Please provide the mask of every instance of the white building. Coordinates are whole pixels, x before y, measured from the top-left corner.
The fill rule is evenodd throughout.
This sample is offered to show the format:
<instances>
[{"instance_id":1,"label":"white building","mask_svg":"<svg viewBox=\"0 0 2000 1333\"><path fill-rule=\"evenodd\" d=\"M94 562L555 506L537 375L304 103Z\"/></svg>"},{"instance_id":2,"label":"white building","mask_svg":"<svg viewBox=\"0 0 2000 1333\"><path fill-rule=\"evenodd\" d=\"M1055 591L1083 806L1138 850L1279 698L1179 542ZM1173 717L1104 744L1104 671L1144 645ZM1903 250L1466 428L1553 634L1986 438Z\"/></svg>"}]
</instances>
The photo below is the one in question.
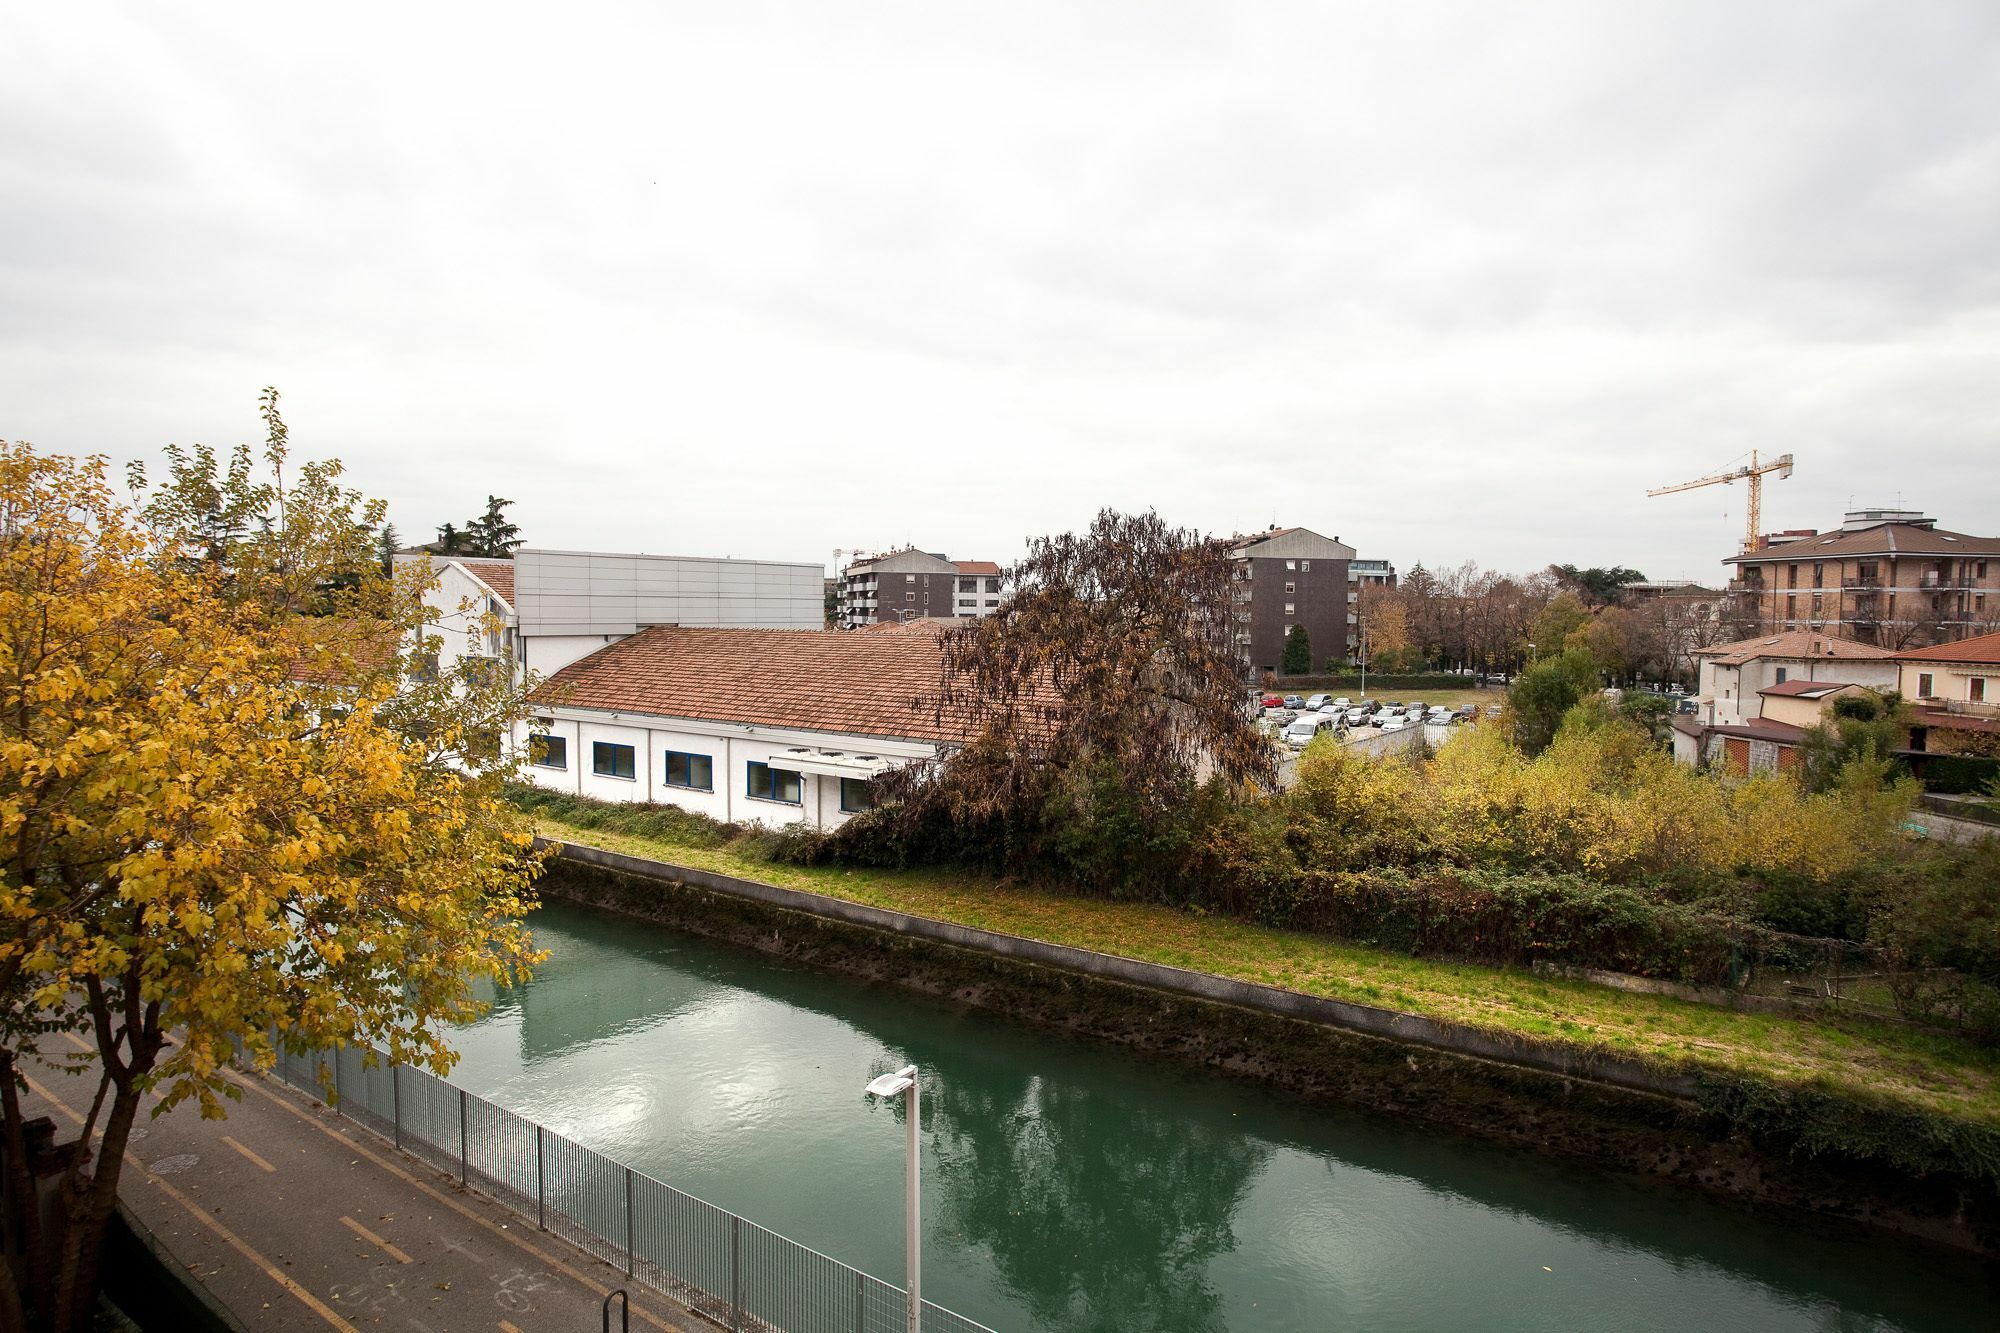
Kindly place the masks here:
<instances>
[{"instance_id":1,"label":"white building","mask_svg":"<svg viewBox=\"0 0 2000 1333\"><path fill-rule=\"evenodd\" d=\"M1899 671L1890 651L1816 631L1794 630L1694 650L1692 655L1700 666L1696 698L1702 724L1709 726L1740 726L1762 717L1762 691L1792 681L1835 682L1868 686L1882 693L1897 689Z\"/></svg>"},{"instance_id":2,"label":"white building","mask_svg":"<svg viewBox=\"0 0 2000 1333\"><path fill-rule=\"evenodd\" d=\"M510 560L416 554L398 561L428 562L437 578L426 594L426 633L443 639L437 668L448 670L467 655L510 660L517 671L547 674L651 625L817 630L824 624L823 573L815 564L745 560L523 549Z\"/></svg>"},{"instance_id":3,"label":"white building","mask_svg":"<svg viewBox=\"0 0 2000 1333\"><path fill-rule=\"evenodd\" d=\"M935 632L863 634L654 626L600 648L556 670L533 695L534 717L515 731L528 762L524 771L536 785L603 800L670 804L729 822L832 827L870 804L868 780L889 769L936 757L964 739L963 727L937 715L943 661Z\"/></svg>"}]
</instances>

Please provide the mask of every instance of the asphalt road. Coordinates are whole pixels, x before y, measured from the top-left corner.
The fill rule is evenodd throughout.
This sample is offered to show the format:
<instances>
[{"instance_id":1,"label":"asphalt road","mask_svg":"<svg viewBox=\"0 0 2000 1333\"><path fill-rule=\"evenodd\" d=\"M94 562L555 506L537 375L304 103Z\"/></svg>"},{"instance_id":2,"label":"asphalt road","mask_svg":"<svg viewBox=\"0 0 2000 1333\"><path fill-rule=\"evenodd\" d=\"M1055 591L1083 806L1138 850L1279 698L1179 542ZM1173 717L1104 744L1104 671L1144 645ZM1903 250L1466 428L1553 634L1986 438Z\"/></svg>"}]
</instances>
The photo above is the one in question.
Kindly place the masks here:
<instances>
[{"instance_id":1,"label":"asphalt road","mask_svg":"<svg viewBox=\"0 0 2000 1333\"><path fill-rule=\"evenodd\" d=\"M636 1288L624 1274L534 1226L281 1084L247 1076L226 1121L203 1120L191 1105L135 1127L119 1194L171 1257L211 1292L248 1330L408 1330L412 1333L578 1333L599 1328L602 1300L615 1288L633 1290L632 1328L654 1330L713 1330L650 1291ZM27 1112L54 1116L60 1137L74 1133L95 1083L45 1065L32 1072Z\"/></svg>"}]
</instances>

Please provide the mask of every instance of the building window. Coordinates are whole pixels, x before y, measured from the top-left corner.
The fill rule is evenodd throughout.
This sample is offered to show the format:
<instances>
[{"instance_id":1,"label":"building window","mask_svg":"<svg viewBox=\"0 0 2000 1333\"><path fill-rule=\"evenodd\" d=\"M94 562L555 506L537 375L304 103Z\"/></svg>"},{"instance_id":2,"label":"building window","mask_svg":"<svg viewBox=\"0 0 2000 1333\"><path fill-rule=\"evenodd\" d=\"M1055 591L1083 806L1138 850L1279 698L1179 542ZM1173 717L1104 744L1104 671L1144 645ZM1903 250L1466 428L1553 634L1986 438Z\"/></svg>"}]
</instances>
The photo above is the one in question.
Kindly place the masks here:
<instances>
[{"instance_id":1,"label":"building window","mask_svg":"<svg viewBox=\"0 0 2000 1333\"><path fill-rule=\"evenodd\" d=\"M1788 669L1783 667L1776 668L1776 684L1782 684L1786 682L1788 675Z\"/></svg>"},{"instance_id":2,"label":"building window","mask_svg":"<svg viewBox=\"0 0 2000 1333\"><path fill-rule=\"evenodd\" d=\"M1932 673L1919 673L1917 680L1917 693L1920 698L1930 698L1935 697L1934 682L1934 677Z\"/></svg>"},{"instance_id":3,"label":"building window","mask_svg":"<svg viewBox=\"0 0 2000 1333\"><path fill-rule=\"evenodd\" d=\"M802 778L798 772L775 768L766 763L750 762L747 766L747 794L753 798L795 805L802 804Z\"/></svg>"},{"instance_id":4,"label":"building window","mask_svg":"<svg viewBox=\"0 0 2000 1333\"><path fill-rule=\"evenodd\" d=\"M848 778L840 778L840 811L854 813L866 811L876 807L868 779Z\"/></svg>"},{"instance_id":5,"label":"building window","mask_svg":"<svg viewBox=\"0 0 2000 1333\"><path fill-rule=\"evenodd\" d=\"M957 600L957 605L961 608L976 608L977 604L977 598L962 597Z\"/></svg>"},{"instance_id":6,"label":"building window","mask_svg":"<svg viewBox=\"0 0 2000 1333\"><path fill-rule=\"evenodd\" d=\"M1823 587L1823 562L1815 562L1813 569L1813 587L1816 589Z\"/></svg>"},{"instance_id":7,"label":"building window","mask_svg":"<svg viewBox=\"0 0 2000 1333\"><path fill-rule=\"evenodd\" d=\"M1285 567L1289 572L1297 569L1297 562L1294 560L1287 560L1285 563Z\"/></svg>"},{"instance_id":8,"label":"building window","mask_svg":"<svg viewBox=\"0 0 2000 1333\"><path fill-rule=\"evenodd\" d=\"M986 607L991 608L997 608L998 604L998 598L987 598L985 602Z\"/></svg>"},{"instance_id":9,"label":"building window","mask_svg":"<svg viewBox=\"0 0 2000 1333\"><path fill-rule=\"evenodd\" d=\"M1986 697L1986 677L1969 677L1968 682L1968 700L1975 703L1984 702Z\"/></svg>"},{"instance_id":10,"label":"building window","mask_svg":"<svg viewBox=\"0 0 2000 1333\"><path fill-rule=\"evenodd\" d=\"M1284 590L1286 594L1294 594L1296 587L1295 582L1286 582Z\"/></svg>"},{"instance_id":11,"label":"building window","mask_svg":"<svg viewBox=\"0 0 2000 1333\"><path fill-rule=\"evenodd\" d=\"M690 753L668 752L665 758L665 784L669 786L704 791L713 791L712 760L710 756Z\"/></svg>"},{"instance_id":12,"label":"building window","mask_svg":"<svg viewBox=\"0 0 2000 1333\"><path fill-rule=\"evenodd\" d=\"M1976 562L1976 568L1975 577L1984 580L1987 576L1987 562L1983 560Z\"/></svg>"},{"instance_id":13,"label":"building window","mask_svg":"<svg viewBox=\"0 0 2000 1333\"><path fill-rule=\"evenodd\" d=\"M988 593L998 593L1000 590L1000 578L988 578L985 583L985 591Z\"/></svg>"},{"instance_id":14,"label":"building window","mask_svg":"<svg viewBox=\"0 0 2000 1333\"><path fill-rule=\"evenodd\" d=\"M961 593L977 592L977 579L961 578L958 582L957 591Z\"/></svg>"},{"instance_id":15,"label":"building window","mask_svg":"<svg viewBox=\"0 0 2000 1333\"><path fill-rule=\"evenodd\" d=\"M916 599L916 595L914 591L905 591L906 603L913 603Z\"/></svg>"},{"instance_id":16,"label":"building window","mask_svg":"<svg viewBox=\"0 0 2000 1333\"><path fill-rule=\"evenodd\" d=\"M567 743L565 737L542 733L531 733L529 737L529 761L532 765L552 769L567 770Z\"/></svg>"},{"instance_id":17,"label":"building window","mask_svg":"<svg viewBox=\"0 0 2000 1333\"><path fill-rule=\"evenodd\" d=\"M631 780L636 780L635 751L634 746L600 742L595 742L592 747L593 771L595 775Z\"/></svg>"},{"instance_id":18,"label":"building window","mask_svg":"<svg viewBox=\"0 0 2000 1333\"><path fill-rule=\"evenodd\" d=\"M1300 563L1300 568L1301 572L1308 572L1310 569L1310 560L1302 560Z\"/></svg>"},{"instance_id":19,"label":"building window","mask_svg":"<svg viewBox=\"0 0 2000 1333\"><path fill-rule=\"evenodd\" d=\"M912 583L916 581L916 575L912 574L905 574L906 582Z\"/></svg>"}]
</instances>

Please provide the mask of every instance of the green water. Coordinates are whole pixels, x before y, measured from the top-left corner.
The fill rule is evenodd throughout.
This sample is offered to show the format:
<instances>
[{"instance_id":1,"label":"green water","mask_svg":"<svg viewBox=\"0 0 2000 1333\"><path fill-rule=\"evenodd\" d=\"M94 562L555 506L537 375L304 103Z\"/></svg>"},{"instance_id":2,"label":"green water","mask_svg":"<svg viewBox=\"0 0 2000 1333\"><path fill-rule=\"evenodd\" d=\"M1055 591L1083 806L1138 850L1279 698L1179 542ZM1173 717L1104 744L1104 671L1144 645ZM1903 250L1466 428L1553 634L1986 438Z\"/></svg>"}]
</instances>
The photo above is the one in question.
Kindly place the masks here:
<instances>
[{"instance_id":1,"label":"green water","mask_svg":"<svg viewBox=\"0 0 2000 1333\"><path fill-rule=\"evenodd\" d=\"M662 928L557 904L536 913L535 935L552 956L527 988L499 996L491 1016L463 1033L457 1083L612 1157L888 1280L901 1282L904 1130L895 1108L872 1104L860 1092L870 1076L912 1062L924 1070L925 1295L1000 1330L1781 1329L2000 1329L2000 1283L1985 1266L1909 1243L1789 1218L1752 1217L1697 1196L1268 1092L895 991L802 969Z\"/></svg>"}]
</instances>

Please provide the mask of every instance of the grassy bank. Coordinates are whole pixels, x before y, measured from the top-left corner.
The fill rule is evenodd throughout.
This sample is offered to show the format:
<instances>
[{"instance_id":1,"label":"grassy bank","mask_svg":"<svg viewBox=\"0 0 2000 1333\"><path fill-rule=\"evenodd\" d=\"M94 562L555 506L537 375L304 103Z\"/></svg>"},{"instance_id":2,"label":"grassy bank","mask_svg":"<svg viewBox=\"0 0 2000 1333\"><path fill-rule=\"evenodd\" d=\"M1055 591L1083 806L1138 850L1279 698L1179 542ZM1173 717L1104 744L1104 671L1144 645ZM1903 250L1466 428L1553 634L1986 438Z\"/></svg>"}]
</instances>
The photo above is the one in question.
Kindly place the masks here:
<instances>
[{"instance_id":1,"label":"grassy bank","mask_svg":"<svg viewBox=\"0 0 2000 1333\"><path fill-rule=\"evenodd\" d=\"M1493 1032L1557 1040L1693 1072L1769 1081L1791 1090L1828 1093L1860 1103L1912 1109L1989 1127L2000 1127L2000 1057L1958 1039L1852 1017L1805 1019L1744 1013L1520 971L1432 961L1155 905L1068 897L965 872L876 870L775 864L690 824L688 834L643 834L588 827L590 811L572 820L541 811L531 817L540 834L967 925L1467 1024ZM613 808L604 815L614 826L626 812Z\"/></svg>"}]
</instances>

